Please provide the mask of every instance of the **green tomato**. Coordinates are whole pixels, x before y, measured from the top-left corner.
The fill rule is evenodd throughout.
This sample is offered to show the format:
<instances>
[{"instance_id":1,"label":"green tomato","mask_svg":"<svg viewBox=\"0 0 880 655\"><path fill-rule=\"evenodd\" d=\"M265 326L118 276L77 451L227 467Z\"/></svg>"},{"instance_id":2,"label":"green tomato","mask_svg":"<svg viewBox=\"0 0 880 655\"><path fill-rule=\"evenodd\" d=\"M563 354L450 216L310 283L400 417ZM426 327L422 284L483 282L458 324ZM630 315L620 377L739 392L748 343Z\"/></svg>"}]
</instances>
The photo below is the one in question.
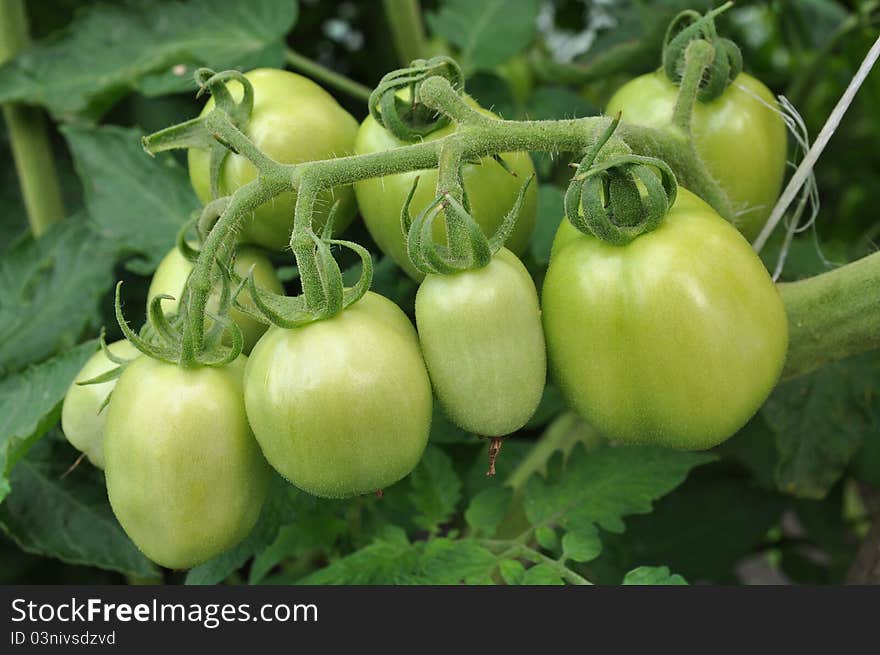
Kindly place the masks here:
<instances>
[{"instance_id":1,"label":"green tomato","mask_svg":"<svg viewBox=\"0 0 880 655\"><path fill-rule=\"evenodd\" d=\"M415 306L417 327L426 363L437 398L455 424L480 436L503 436L518 430L531 418L541 399L546 377L546 353L537 293L530 275L518 258L503 247L484 268L448 275L428 275L418 290Z\"/></svg>"},{"instance_id":2,"label":"green tomato","mask_svg":"<svg viewBox=\"0 0 880 655\"><path fill-rule=\"evenodd\" d=\"M779 194L786 167L786 129L774 96L762 82L742 72L719 97L707 103L699 102L695 104L691 125L697 152L708 169L728 195L735 211L734 224L750 241L757 236L773 208ZM662 127L669 124L679 89L661 71L639 76L621 87L608 103L606 114L612 115L622 112L622 121L651 127Z\"/></svg>"},{"instance_id":3,"label":"green tomato","mask_svg":"<svg viewBox=\"0 0 880 655\"><path fill-rule=\"evenodd\" d=\"M250 423L269 463L294 485L315 496L341 498L377 491L405 477L418 463L428 440L432 407L431 387L415 331L407 316L389 300L369 291L363 298L335 317L291 329L271 327L255 346L245 374L245 402Z\"/></svg>"},{"instance_id":4,"label":"green tomato","mask_svg":"<svg viewBox=\"0 0 880 655\"><path fill-rule=\"evenodd\" d=\"M267 491L271 473L252 434L245 411L242 384L246 359L243 355L226 367L183 368L144 356L131 363L119 379L109 407L105 437L106 481L110 504L123 529L146 556L161 565L175 569L191 568L224 552L247 536L258 518Z\"/></svg>"},{"instance_id":5,"label":"green tomato","mask_svg":"<svg viewBox=\"0 0 880 655\"><path fill-rule=\"evenodd\" d=\"M255 69L245 75L254 87L254 106L245 133L263 152L277 162L288 164L327 159L351 154L357 129L357 121L338 104L334 98L311 80L291 72L274 69ZM241 241L280 251L288 247L292 228L296 196L294 192L286 192L257 208L242 227ZM316 230L323 225L334 202L339 199L340 204L335 217L335 231L340 232L350 223L356 210L351 187L338 187L319 194L314 218ZM230 153L225 159L221 169L219 186L221 195L227 195L256 178L257 170L244 156ZM192 184L200 200L204 203L211 201L210 184L209 151L205 149L189 149L189 171ZM239 84L230 84L230 92L236 100L241 100L242 90ZM213 99L209 99L202 112L202 116L214 107Z\"/></svg>"},{"instance_id":6,"label":"green tomato","mask_svg":"<svg viewBox=\"0 0 880 655\"><path fill-rule=\"evenodd\" d=\"M605 436L625 442L649 443L684 449L708 449L732 435L759 409L777 382L785 359L788 339L787 318L778 291L749 243L714 211L680 186L678 199L656 230L642 235L625 246L613 246L579 233L556 245L544 283L542 299L544 324L551 370L569 403Z\"/></svg>"},{"instance_id":7,"label":"green tomato","mask_svg":"<svg viewBox=\"0 0 880 655\"><path fill-rule=\"evenodd\" d=\"M436 195L437 169L429 169L364 180L354 183L357 202L369 232L382 251L391 258L416 280L421 280L424 276L414 268L407 255L405 240L400 221L401 211L414 179L419 176L419 184L410 206L413 218L432 201ZM472 214L488 237L494 232L513 206L521 186L534 172L534 166L527 152L502 154L504 159L517 176L512 176L491 158L483 158L479 165L469 164L463 167L462 175ZM382 127L369 115L360 126L355 144L355 152L360 155L385 151L405 144ZM537 184L532 184L527 191L519 219L506 245L513 252L519 254L524 251L534 227L537 209ZM445 221L439 217L434 226L434 238L440 242L445 236ZM447 126L428 135L425 140L430 141L452 133L454 126ZM466 99L472 106L478 107L472 99ZM495 116L490 111L480 110L486 115Z\"/></svg>"},{"instance_id":8,"label":"green tomato","mask_svg":"<svg viewBox=\"0 0 880 655\"><path fill-rule=\"evenodd\" d=\"M172 296L175 300L164 300L162 306L169 315L175 313L186 282L194 266L175 246L161 261L154 274L148 291L147 300L148 305L156 295L165 294ZM246 276L253 265L255 282L259 287L275 293L282 294L284 290L270 261L259 249L240 245L236 251L234 269L239 276ZM233 307L230 311L230 316L241 329L243 337L243 351L248 354L259 338L266 330L267 326ZM219 309L220 293L219 287L210 296L207 307L209 311L215 312ZM239 301L246 306L255 307L250 295L245 289L239 296Z\"/></svg>"},{"instance_id":9,"label":"green tomato","mask_svg":"<svg viewBox=\"0 0 880 655\"><path fill-rule=\"evenodd\" d=\"M96 467L104 469L103 444L107 410L104 404L116 385L117 379L97 384L81 385L76 383L91 379L108 372L118 366L107 358L102 349L92 355L80 371L66 393L63 401L61 418L62 430L66 438L75 448L84 453ZM110 352L115 356L127 359L134 359L141 354L128 340L121 340L108 345Z\"/></svg>"}]
</instances>

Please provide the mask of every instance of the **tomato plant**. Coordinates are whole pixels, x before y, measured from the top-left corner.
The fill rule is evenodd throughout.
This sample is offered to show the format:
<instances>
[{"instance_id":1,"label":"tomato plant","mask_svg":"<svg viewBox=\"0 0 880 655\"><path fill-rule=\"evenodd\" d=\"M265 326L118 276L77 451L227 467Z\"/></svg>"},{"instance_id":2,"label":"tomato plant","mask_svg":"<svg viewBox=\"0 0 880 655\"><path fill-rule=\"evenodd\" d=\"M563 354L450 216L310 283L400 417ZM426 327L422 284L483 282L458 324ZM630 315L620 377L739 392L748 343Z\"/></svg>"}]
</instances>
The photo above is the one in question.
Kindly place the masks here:
<instances>
[{"instance_id":1,"label":"tomato plant","mask_svg":"<svg viewBox=\"0 0 880 655\"><path fill-rule=\"evenodd\" d=\"M747 242L706 204L679 186L679 199L655 231L644 234L625 246L612 246L587 235L563 236L551 260L543 288L544 321L552 370L569 402L606 436L622 441L659 444L684 449L710 448L732 435L758 410L777 382L785 360L788 334L785 310L780 297L764 267Z\"/></svg>"},{"instance_id":2,"label":"tomato plant","mask_svg":"<svg viewBox=\"0 0 880 655\"><path fill-rule=\"evenodd\" d=\"M0 583L301 584L615 584L879 582L878 348L880 344L878 224L880 137L875 110L878 3L758 1L688 8L677 3L590 3L531 0L334 3L246 0L159 0L124 4L6 0L0 6L0 101L3 105L0 249Z\"/></svg>"},{"instance_id":3,"label":"tomato plant","mask_svg":"<svg viewBox=\"0 0 880 655\"><path fill-rule=\"evenodd\" d=\"M423 170L364 180L355 184L358 206L371 235L381 249L413 278L421 277L407 257L404 237L400 225L400 214L415 179L419 178L418 186L412 199L411 208L413 215L423 210L434 197L437 183L436 170ZM490 158L484 158L479 163L466 165L462 171L463 184L475 219L487 234L496 230L514 202L522 182L535 172L530 157L525 153L505 153L501 155L516 176L512 175ZM370 117L362 122L355 141L355 153L360 154L379 153L404 144ZM534 187L528 191L523 212L506 245L515 253L521 253L525 248L534 226L537 203L537 195ZM426 137L428 141L439 139L451 132L451 127L437 129ZM435 223L434 234L437 239L442 237L445 224L442 219Z\"/></svg>"},{"instance_id":4,"label":"tomato plant","mask_svg":"<svg viewBox=\"0 0 880 655\"><path fill-rule=\"evenodd\" d=\"M245 74L254 87L253 109L245 132L259 148L280 163L294 163L351 154L357 127L355 119L339 105L333 97L309 79L288 71L272 69L257 69ZM244 242L256 244L272 250L282 250L288 246L296 197L294 193L286 193L254 210L252 218L242 228L241 238ZM227 195L256 178L256 169L244 156L231 153L223 161L218 184L220 195ZM321 196L322 208L317 217L319 223L325 222L332 204L338 201L339 205L334 219L336 231L342 231L351 221L355 212L353 193L348 187L324 191ZM196 148L189 150L189 171L192 184L200 200L205 203L211 200L210 157L208 150ZM231 91L237 100L241 100L242 92L240 85ZM209 112L215 106L212 98L204 106L203 113Z\"/></svg>"},{"instance_id":5,"label":"tomato plant","mask_svg":"<svg viewBox=\"0 0 880 655\"><path fill-rule=\"evenodd\" d=\"M106 352L102 350L93 354L79 372L65 395L62 407L61 424L65 436L72 445L87 456L90 462L99 468L104 469L103 441L107 412L105 406L116 384L115 379L93 384L80 384L107 373L118 366L107 357ZM136 358L140 353L130 342L123 340L109 344L108 348L113 356L125 359Z\"/></svg>"},{"instance_id":6,"label":"tomato plant","mask_svg":"<svg viewBox=\"0 0 880 655\"><path fill-rule=\"evenodd\" d=\"M174 300L165 300L162 307L171 314L176 312L186 282L194 265L175 247L162 260L153 275L147 295L148 305L155 296L162 294L172 296ZM254 280L259 287L282 294L283 288L273 267L267 256L257 248L242 246L237 249L234 268L237 274L245 278L253 268ZM259 322L250 316L233 307L230 311L230 315L242 332L244 343L244 352L249 353L259 338L265 331L267 326ZM216 289L209 302L210 311L216 312L220 301L220 290ZM239 299L253 308L253 302L245 290Z\"/></svg>"},{"instance_id":7,"label":"tomato plant","mask_svg":"<svg viewBox=\"0 0 880 655\"><path fill-rule=\"evenodd\" d=\"M506 249L501 249L487 267L449 275L428 275L419 288L415 305L418 333L435 393L452 420L466 430L482 436L503 436L520 429L533 414L541 398L546 376L546 356L537 295L532 279L519 259Z\"/></svg>"},{"instance_id":8,"label":"tomato plant","mask_svg":"<svg viewBox=\"0 0 880 655\"><path fill-rule=\"evenodd\" d=\"M786 130L775 97L762 82L746 73L741 73L719 97L708 102L696 102L691 120L695 148L709 171L719 182L729 197L735 212L732 221L750 241L757 236L771 212L781 189L786 163ZM606 112L610 115L620 113L623 120L646 126L661 127L670 122L679 89L660 71L640 76L624 84L609 100Z\"/></svg>"},{"instance_id":9,"label":"tomato plant","mask_svg":"<svg viewBox=\"0 0 880 655\"><path fill-rule=\"evenodd\" d=\"M135 544L152 560L172 569L190 568L228 549L246 536L258 518L267 489L269 469L254 439L245 413L242 385L246 357L242 357L224 368L184 369L143 356L132 362L118 380L108 412L104 448L108 496L115 515Z\"/></svg>"},{"instance_id":10,"label":"tomato plant","mask_svg":"<svg viewBox=\"0 0 880 655\"><path fill-rule=\"evenodd\" d=\"M414 328L398 307L380 295L370 292L336 317L293 329L270 328L253 349L245 375L245 399L248 417L267 460L280 473L298 487L320 497L342 498L374 492L400 480L415 467L427 443L432 407L431 388Z\"/></svg>"}]
</instances>

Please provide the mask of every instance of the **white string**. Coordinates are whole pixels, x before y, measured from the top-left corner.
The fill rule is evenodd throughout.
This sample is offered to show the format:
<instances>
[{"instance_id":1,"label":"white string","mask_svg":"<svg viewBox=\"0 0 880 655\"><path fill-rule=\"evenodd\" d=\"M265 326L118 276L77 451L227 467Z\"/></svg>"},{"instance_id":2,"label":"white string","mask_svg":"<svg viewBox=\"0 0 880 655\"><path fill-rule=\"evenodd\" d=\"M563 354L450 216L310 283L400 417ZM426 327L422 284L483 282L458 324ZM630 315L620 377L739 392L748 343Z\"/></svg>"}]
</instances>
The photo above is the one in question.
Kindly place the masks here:
<instances>
[{"instance_id":1,"label":"white string","mask_svg":"<svg viewBox=\"0 0 880 655\"><path fill-rule=\"evenodd\" d=\"M811 174L814 166L852 102L855 95L880 55L880 36L871 48L823 127L815 141L792 177L779 199L770 217L753 245L755 251L760 252L799 191Z\"/></svg>"}]
</instances>

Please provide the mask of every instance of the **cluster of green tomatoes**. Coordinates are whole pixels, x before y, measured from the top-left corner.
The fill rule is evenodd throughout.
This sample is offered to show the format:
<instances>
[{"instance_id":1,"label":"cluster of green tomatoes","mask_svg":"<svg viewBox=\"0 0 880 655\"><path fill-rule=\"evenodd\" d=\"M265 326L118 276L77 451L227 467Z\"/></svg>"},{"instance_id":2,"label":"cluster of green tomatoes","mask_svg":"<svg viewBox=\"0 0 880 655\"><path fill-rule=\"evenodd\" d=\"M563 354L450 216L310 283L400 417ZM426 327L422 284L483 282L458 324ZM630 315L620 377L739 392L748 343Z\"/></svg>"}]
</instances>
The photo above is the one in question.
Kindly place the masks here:
<instances>
[{"instance_id":1,"label":"cluster of green tomatoes","mask_svg":"<svg viewBox=\"0 0 880 655\"><path fill-rule=\"evenodd\" d=\"M422 275L409 261L399 216L417 175L421 178L410 207L417 213L434 199L437 170L419 171L371 179L326 192L315 220L319 225L336 202L335 228L342 231L359 210L377 246L420 283L415 306L416 325L391 301L371 291L336 316L291 329L265 325L234 309L230 312L244 336L244 353L226 367L182 367L144 356L127 340L108 345L113 360L128 362L118 379L70 387L63 406L63 429L69 441L105 472L110 503L123 529L149 558L169 568L188 568L214 557L242 540L254 526L266 496L272 468L302 490L320 497L342 498L375 492L403 478L416 466L428 442L434 396L452 421L477 436L500 437L516 432L531 418L543 394L548 368L570 404L609 439L691 449L712 447L733 434L757 411L779 378L787 347L787 319L777 290L743 234L753 236L767 215L781 185L785 160L785 132L770 92L743 73L720 98L696 108L693 131L698 152L741 213L736 228L682 186L660 226L624 246L612 246L561 221L540 301L534 282L520 259L535 223L537 196L534 185L527 191L517 225L507 243L485 267L446 275ZM282 164L385 151L403 144L369 116L360 124L317 84L287 71L263 69L248 73L256 101L245 133L264 153ZM487 235L496 230L534 169L528 153L504 153L506 169L490 158L463 166L462 178L470 212ZM252 270L257 285L281 294L282 287L265 252L287 247L294 213L295 194L285 193L255 210L241 228L235 266L242 276ZM619 91L607 109L629 122L658 127L669 120L677 90L660 72L635 79ZM163 259L153 278L148 301L160 293L179 298L194 265L175 248ZM220 172L220 195L230 194L257 175L246 158L230 153ZM189 150L189 176L202 202L211 201L208 151ZM117 365L101 350L88 361L76 380L94 379ZM426 137L441 138L455 128L448 126Z\"/></svg>"}]
</instances>

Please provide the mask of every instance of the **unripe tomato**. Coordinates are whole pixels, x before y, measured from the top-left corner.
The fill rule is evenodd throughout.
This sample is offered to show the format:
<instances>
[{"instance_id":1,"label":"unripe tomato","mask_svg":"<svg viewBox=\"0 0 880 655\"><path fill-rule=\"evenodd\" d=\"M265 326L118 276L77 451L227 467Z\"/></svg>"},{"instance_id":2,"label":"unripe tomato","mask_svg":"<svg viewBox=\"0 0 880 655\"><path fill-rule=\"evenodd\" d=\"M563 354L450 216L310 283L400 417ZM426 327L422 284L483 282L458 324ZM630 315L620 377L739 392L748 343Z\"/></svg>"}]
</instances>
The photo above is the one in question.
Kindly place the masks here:
<instances>
[{"instance_id":1,"label":"unripe tomato","mask_svg":"<svg viewBox=\"0 0 880 655\"><path fill-rule=\"evenodd\" d=\"M710 207L679 186L678 199L656 230L642 235L625 246L613 246L581 233L556 246L543 287L544 328L552 371L569 403L605 436L622 441L655 444L684 449L710 448L732 435L758 410L777 382L785 359L787 346L787 318L778 291L749 243Z\"/></svg>"},{"instance_id":2,"label":"unripe tomato","mask_svg":"<svg viewBox=\"0 0 880 655\"><path fill-rule=\"evenodd\" d=\"M359 181L354 185L360 210L370 234L384 253L389 256L414 279L421 280L424 276L413 266L408 257L400 220L401 211L415 178L419 176L419 184L410 206L413 218L432 201L436 195L437 169L415 171ZM521 186L534 172L534 166L527 152L502 154L510 168L518 174L515 178L489 157L483 158L479 165L469 164L463 167L462 175L472 214L487 235L491 236L514 205ZM361 124L355 144L355 154L365 154L384 151L405 145L369 116ZM527 191L520 217L506 245L513 252L519 254L525 250L535 223L537 207L537 185L532 184ZM440 242L445 236L445 221L439 217L434 226L434 238ZM455 128L448 126L429 134L424 140L429 141L449 134ZM468 98L468 102L476 108L476 103ZM485 114L495 116L490 112L482 110Z\"/></svg>"},{"instance_id":3,"label":"unripe tomato","mask_svg":"<svg viewBox=\"0 0 880 655\"><path fill-rule=\"evenodd\" d=\"M419 338L435 392L441 404L454 423L466 430L482 436L504 436L521 428L533 414L541 398L546 378L546 356L540 309L534 283L523 265L514 254L503 247L484 268L447 275L428 275L418 290L415 307Z\"/></svg>"},{"instance_id":4,"label":"unripe tomato","mask_svg":"<svg viewBox=\"0 0 880 655\"><path fill-rule=\"evenodd\" d=\"M130 538L147 557L164 566L176 569L190 568L225 551L247 536L259 516L271 473L252 434L244 409L242 382L246 359L245 355L223 368L183 368L144 356L131 363L119 379L109 408L105 436L106 481L109 499L115 515Z\"/></svg>"},{"instance_id":5,"label":"unripe tomato","mask_svg":"<svg viewBox=\"0 0 880 655\"><path fill-rule=\"evenodd\" d=\"M104 403L116 386L116 379L101 383L79 386L77 382L89 380L112 370L118 365L108 359L102 349L90 357L78 374L66 393L62 407L61 423L64 435L73 446L85 454L96 467L104 469L103 441L107 412ZM139 357L140 353L128 340L121 340L108 345L110 352L115 356L127 359Z\"/></svg>"},{"instance_id":6,"label":"unripe tomato","mask_svg":"<svg viewBox=\"0 0 880 655\"><path fill-rule=\"evenodd\" d=\"M770 214L779 195L786 164L786 129L774 96L764 84L746 73L741 73L718 98L706 103L696 101L691 126L697 152L710 172L726 192L736 213L733 223L750 241L757 236ZM669 124L679 89L660 71L637 77L621 87L609 101L606 113L613 116L622 111L622 121L652 127L662 127Z\"/></svg>"},{"instance_id":7,"label":"unripe tomato","mask_svg":"<svg viewBox=\"0 0 880 655\"><path fill-rule=\"evenodd\" d=\"M156 295L165 294L172 296L175 300L166 300L161 304L164 311L171 314L176 312L186 282L194 265L175 247L162 259L153 276L148 292L147 301L148 305ZM236 251L234 269L239 276L246 276L253 265L255 282L259 287L275 293L283 293L283 287L269 259L258 249L240 245ZM230 310L230 316L241 329L244 343L243 350L247 355L268 327L233 307ZM209 311L216 312L219 307L220 297L219 287L210 296L207 307ZM239 302L248 306L254 307L249 291L243 290L239 295Z\"/></svg>"},{"instance_id":8,"label":"unripe tomato","mask_svg":"<svg viewBox=\"0 0 880 655\"><path fill-rule=\"evenodd\" d=\"M245 374L245 400L248 417L267 461L294 485L315 496L341 498L373 492L396 482L408 474L419 461L428 440L432 407L431 387L414 328L404 313L394 303L379 295L369 292L360 300L336 316L293 329L270 328L253 349Z\"/></svg>"},{"instance_id":9,"label":"unripe tomato","mask_svg":"<svg viewBox=\"0 0 880 655\"><path fill-rule=\"evenodd\" d=\"M351 154L357 129L357 121L337 103L334 98L311 80L291 72L274 69L255 69L245 75L254 87L254 106L245 133L265 154L280 163L289 164L326 159ZM242 227L241 241L280 251L288 247L293 223L296 194L288 191L258 208ZM356 210L351 187L338 187L319 194L314 218L318 231L323 224L334 202L338 199L340 203L334 222L334 230L339 233L350 223ZM221 195L227 195L256 178L257 170L244 156L230 153L222 165L219 187ZM210 185L209 151L205 149L189 149L189 171L192 184L200 200L205 203L211 200ZM241 100L242 90L240 84L230 83L230 92L236 100ZM209 98L201 115L214 108L214 100Z\"/></svg>"}]
</instances>

